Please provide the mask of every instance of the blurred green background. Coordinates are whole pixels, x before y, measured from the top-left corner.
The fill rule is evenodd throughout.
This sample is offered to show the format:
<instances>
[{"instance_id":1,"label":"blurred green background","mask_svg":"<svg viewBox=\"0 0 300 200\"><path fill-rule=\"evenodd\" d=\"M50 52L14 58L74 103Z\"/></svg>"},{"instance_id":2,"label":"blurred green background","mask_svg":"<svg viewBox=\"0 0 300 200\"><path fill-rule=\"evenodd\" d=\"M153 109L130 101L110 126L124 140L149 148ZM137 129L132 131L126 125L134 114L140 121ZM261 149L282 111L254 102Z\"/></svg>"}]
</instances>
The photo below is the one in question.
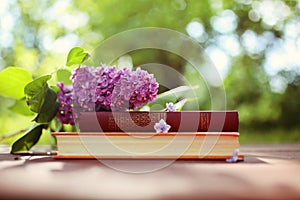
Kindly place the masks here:
<instances>
[{"instance_id":1,"label":"blurred green background","mask_svg":"<svg viewBox=\"0 0 300 200\"><path fill-rule=\"evenodd\" d=\"M223 79L226 92L228 110L233 109L239 111L241 143L263 143L300 142L300 7L299 1L245 0L149 0L102 0L98 1L88 0L62 0L58 1L48 0L0 0L0 70L10 66L15 66L23 68L31 72L34 78L51 73L64 66L68 52L73 46L80 46L90 53L105 39L117 33L130 29L141 27L162 27L178 31L189 36L199 43L214 63ZM171 53L155 50L140 50L121 57L117 62L124 64L136 66L146 63L159 63L171 66L183 74L192 82L196 75L186 61ZM4 139L5 135L14 133L29 126L33 117L30 113L18 113L17 101L0 95L0 138L2 143L12 142L14 138ZM210 96L204 91L200 103L200 108L204 110L210 110Z\"/></svg>"}]
</instances>

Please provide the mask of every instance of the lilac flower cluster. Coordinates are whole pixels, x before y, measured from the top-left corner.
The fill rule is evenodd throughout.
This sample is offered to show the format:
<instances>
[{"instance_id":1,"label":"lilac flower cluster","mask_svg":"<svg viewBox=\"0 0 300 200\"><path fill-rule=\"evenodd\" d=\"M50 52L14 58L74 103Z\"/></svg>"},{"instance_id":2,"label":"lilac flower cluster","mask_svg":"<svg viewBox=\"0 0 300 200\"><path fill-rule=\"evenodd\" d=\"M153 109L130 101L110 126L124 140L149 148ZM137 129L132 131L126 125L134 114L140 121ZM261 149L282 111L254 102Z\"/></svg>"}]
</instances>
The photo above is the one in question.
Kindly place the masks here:
<instances>
[{"instance_id":1,"label":"lilac flower cluster","mask_svg":"<svg viewBox=\"0 0 300 200\"><path fill-rule=\"evenodd\" d=\"M57 118L64 124L68 124L75 125L72 110L72 86L64 86L64 82L60 82L56 84L60 89L60 91L58 93L58 97L57 97L60 104L59 109L57 114Z\"/></svg>"},{"instance_id":2,"label":"lilac flower cluster","mask_svg":"<svg viewBox=\"0 0 300 200\"><path fill-rule=\"evenodd\" d=\"M97 72L97 68L90 67L84 66L86 67L80 67L73 71L72 77L71 77L73 85L73 97L74 105L77 109L79 107L82 109L86 111L93 111L94 109L95 102L92 100L95 100L95 94L97 86L97 80L95 75Z\"/></svg>"},{"instance_id":3,"label":"lilac flower cluster","mask_svg":"<svg viewBox=\"0 0 300 200\"><path fill-rule=\"evenodd\" d=\"M107 111L111 110L111 99L112 93L116 84L119 80L122 75L127 71L130 71L126 68L118 71L115 66L107 66L103 65L103 66L97 68L84 66L76 69L73 73L72 78L73 85L74 103L76 108L80 108L84 111Z\"/></svg>"},{"instance_id":4,"label":"lilac flower cluster","mask_svg":"<svg viewBox=\"0 0 300 200\"><path fill-rule=\"evenodd\" d=\"M154 100L157 94L158 90L158 84L155 79L153 75L144 70L137 68L136 71L132 71L126 70L117 83L113 91L112 100L111 106L112 110L119 110L134 109Z\"/></svg>"},{"instance_id":5,"label":"lilac flower cluster","mask_svg":"<svg viewBox=\"0 0 300 200\"><path fill-rule=\"evenodd\" d=\"M115 66L104 66L106 65L96 68L84 66L76 69L73 73L72 77L73 85L73 94L74 106L81 109L84 111L100 111L121 110L134 109L153 100L156 96L158 91L158 84L152 74L139 68L135 71L132 71L127 68L123 68L122 70L117 70Z\"/></svg>"},{"instance_id":6,"label":"lilac flower cluster","mask_svg":"<svg viewBox=\"0 0 300 200\"><path fill-rule=\"evenodd\" d=\"M96 111L100 111L111 110L112 96L113 91L115 87L115 86L122 76L128 72L129 70L128 68L124 68L121 70L117 71L116 67L114 66L111 67L103 66L99 68L99 69L96 73L97 85L95 93L93 100L94 103L95 101L95 109Z\"/></svg>"}]
</instances>

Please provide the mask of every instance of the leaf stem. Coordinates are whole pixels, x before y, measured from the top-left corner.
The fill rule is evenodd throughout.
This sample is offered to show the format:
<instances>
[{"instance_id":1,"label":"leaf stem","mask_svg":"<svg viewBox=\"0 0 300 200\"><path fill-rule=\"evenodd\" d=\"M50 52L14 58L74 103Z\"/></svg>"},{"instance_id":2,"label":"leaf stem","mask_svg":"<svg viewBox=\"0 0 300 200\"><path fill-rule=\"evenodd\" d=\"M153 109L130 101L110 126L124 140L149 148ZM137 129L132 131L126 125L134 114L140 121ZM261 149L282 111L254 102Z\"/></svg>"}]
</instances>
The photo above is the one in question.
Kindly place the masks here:
<instances>
[{"instance_id":1,"label":"leaf stem","mask_svg":"<svg viewBox=\"0 0 300 200\"><path fill-rule=\"evenodd\" d=\"M5 135L0 137L0 142L1 142L9 138L20 134L25 132L27 129L22 129L24 130L20 130L8 133Z\"/></svg>"}]
</instances>

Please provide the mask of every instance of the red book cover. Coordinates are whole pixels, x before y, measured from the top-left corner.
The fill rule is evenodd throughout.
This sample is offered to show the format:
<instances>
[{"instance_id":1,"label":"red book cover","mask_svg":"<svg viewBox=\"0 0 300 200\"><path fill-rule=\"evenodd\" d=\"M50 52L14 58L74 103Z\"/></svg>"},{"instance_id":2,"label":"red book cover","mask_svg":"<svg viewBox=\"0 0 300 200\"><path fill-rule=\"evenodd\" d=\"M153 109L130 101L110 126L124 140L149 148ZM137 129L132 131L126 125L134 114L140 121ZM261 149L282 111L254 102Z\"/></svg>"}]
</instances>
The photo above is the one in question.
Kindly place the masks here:
<instances>
[{"instance_id":1,"label":"red book cover","mask_svg":"<svg viewBox=\"0 0 300 200\"><path fill-rule=\"evenodd\" d=\"M238 111L192 111L170 112L145 112L136 111L132 112L81 112L78 120L80 131L85 132L101 131L106 132L153 132L155 123L158 123L162 119L171 126L169 132L237 132L239 123L238 118Z\"/></svg>"}]
</instances>

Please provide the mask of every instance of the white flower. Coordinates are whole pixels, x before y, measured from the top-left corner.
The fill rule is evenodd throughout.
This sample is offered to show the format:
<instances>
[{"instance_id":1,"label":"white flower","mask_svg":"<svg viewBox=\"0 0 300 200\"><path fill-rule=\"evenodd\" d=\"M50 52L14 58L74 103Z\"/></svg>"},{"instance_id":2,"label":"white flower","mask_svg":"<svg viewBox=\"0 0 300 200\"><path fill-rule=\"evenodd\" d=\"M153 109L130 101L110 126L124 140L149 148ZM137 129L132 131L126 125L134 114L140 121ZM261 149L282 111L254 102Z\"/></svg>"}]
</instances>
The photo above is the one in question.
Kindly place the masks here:
<instances>
[{"instance_id":1,"label":"white flower","mask_svg":"<svg viewBox=\"0 0 300 200\"><path fill-rule=\"evenodd\" d=\"M240 159L238 157L239 149L235 149L233 152L232 156L230 158L226 159L226 162L230 163L234 163L238 161Z\"/></svg>"},{"instance_id":2,"label":"white flower","mask_svg":"<svg viewBox=\"0 0 300 200\"><path fill-rule=\"evenodd\" d=\"M154 129L156 130L156 133L167 133L171 127L171 126L166 123L162 118L159 122L154 125Z\"/></svg>"}]
</instances>

